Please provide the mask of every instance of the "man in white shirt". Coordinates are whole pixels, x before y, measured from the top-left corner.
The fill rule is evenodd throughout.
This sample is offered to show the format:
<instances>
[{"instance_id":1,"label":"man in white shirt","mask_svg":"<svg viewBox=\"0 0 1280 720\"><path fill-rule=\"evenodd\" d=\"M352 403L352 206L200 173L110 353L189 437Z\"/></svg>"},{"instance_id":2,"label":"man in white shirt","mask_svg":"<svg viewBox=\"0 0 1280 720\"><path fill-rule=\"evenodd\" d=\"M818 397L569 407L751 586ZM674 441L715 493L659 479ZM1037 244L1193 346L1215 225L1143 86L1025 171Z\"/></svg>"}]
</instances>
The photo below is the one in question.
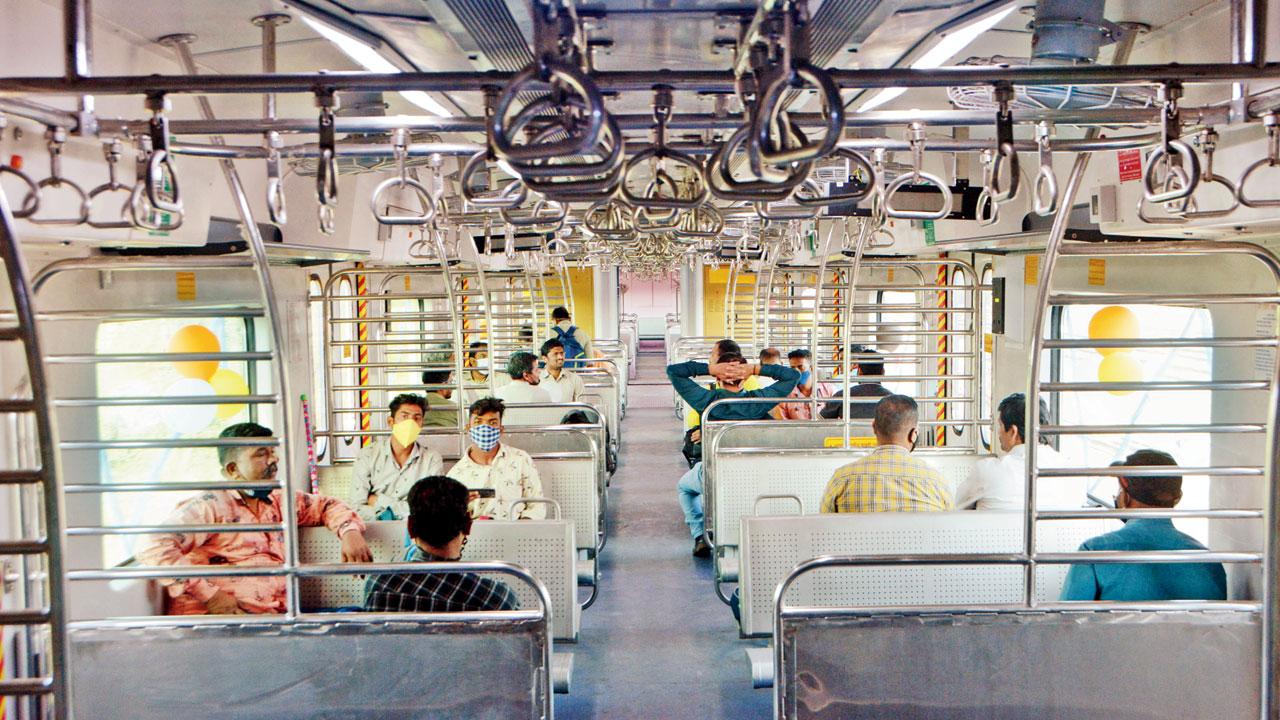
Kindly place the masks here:
<instances>
[{"instance_id":1,"label":"man in white shirt","mask_svg":"<svg viewBox=\"0 0 1280 720\"><path fill-rule=\"evenodd\" d=\"M544 342L540 349L545 365L540 375L539 386L545 388L553 402L578 402L585 390L584 383L579 375L565 368L565 353L562 342L553 338Z\"/></svg>"},{"instance_id":2,"label":"man in white shirt","mask_svg":"<svg viewBox=\"0 0 1280 720\"><path fill-rule=\"evenodd\" d=\"M402 394L395 397L390 404L389 424L392 431L391 436L380 438L361 450L354 462L350 503L362 520L389 520L406 518L408 513L407 497L410 489L420 478L440 474L443 470L443 459L419 437L428 405L422 395Z\"/></svg>"},{"instance_id":3,"label":"man in white shirt","mask_svg":"<svg viewBox=\"0 0 1280 720\"><path fill-rule=\"evenodd\" d=\"M511 511L511 504L522 498L542 497L543 490L538 472L530 456L522 450L501 443L502 419L505 409L503 402L495 398L484 398L471 405L468 431L471 442L463 456L448 472L448 476L460 482L473 492L468 510L474 518L490 518L499 520L520 519L544 519L546 515L546 503L522 504L513 518Z\"/></svg>"},{"instance_id":4,"label":"man in white shirt","mask_svg":"<svg viewBox=\"0 0 1280 720\"><path fill-rule=\"evenodd\" d=\"M1003 399L998 407L998 439L1003 455L981 460L956 492L956 509L1001 510L1019 510L1024 508L1027 481L1025 433L1026 399L1022 393L1015 393ZM1088 478L1051 478L1040 479L1037 484L1037 508L1078 508L1087 504ZM1036 450L1038 468L1064 467L1064 460L1050 445L1043 443ZM1041 398L1039 412L1041 426L1049 424L1048 406Z\"/></svg>"},{"instance_id":5,"label":"man in white shirt","mask_svg":"<svg viewBox=\"0 0 1280 720\"><path fill-rule=\"evenodd\" d=\"M511 355L507 364L507 371L511 378L511 382L498 388L493 395L507 404L551 403L552 399L547 390L539 387L540 378L538 373L536 356L528 352L518 351Z\"/></svg>"}]
</instances>

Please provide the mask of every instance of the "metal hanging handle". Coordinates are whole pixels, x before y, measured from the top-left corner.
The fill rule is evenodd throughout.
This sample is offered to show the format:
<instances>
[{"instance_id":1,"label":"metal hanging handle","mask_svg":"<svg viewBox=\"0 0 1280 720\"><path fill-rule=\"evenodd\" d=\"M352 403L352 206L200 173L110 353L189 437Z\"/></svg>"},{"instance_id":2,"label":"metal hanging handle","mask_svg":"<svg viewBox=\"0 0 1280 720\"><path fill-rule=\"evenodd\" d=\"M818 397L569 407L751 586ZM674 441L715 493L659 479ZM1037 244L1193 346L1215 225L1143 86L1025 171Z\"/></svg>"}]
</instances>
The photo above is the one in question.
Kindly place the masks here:
<instances>
[{"instance_id":1,"label":"metal hanging handle","mask_svg":"<svg viewBox=\"0 0 1280 720\"><path fill-rule=\"evenodd\" d=\"M277 225L287 225L287 211L281 166L281 151L283 143L280 134L275 131L268 131L265 136L267 148L266 171L267 178L266 197L266 203L270 220Z\"/></svg>"},{"instance_id":2,"label":"metal hanging handle","mask_svg":"<svg viewBox=\"0 0 1280 720\"><path fill-rule=\"evenodd\" d=\"M995 95L998 105L995 124L996 134L995 154L991 165L987 186L990 190L992 200L997 203L1007 202L1016 196L1019 188L1021 174L1019 161L1014 142L1014 123L1010 104L1013 98L1013 90L1011 86L1001 84L996 87Z\"/></svg>"},{"instance_id":3,"label":"metal hanging handle","mask_svg":"<svg viewBox=\"0 0 1280 720\"><path fill-rule=\"evenodd\" d=\"M789 72L778 77L765 90L751 121L752 148L762 162L773 165L812 161L829 155L835 148L843 132L845 117L839 87L827 72L812 65L807 60L796 62ZM792 91L803 87L806 82L816 88L821 101L825 132L820 141L806 142L794 147L783 147L784 143L775 142L770 129L779 125L779 115L783 112L782 99Z\"/></svg>"},{"instance_id":4,"label":"metal hanging handle","mask_svg":"<svg viewBox=\"0 0 1280 720\"><path fill-rule=\"evenodd\" d=\"M1275 167L1280 166L1280 114L1273 112L1264 117L1264 124L1266 128L1268 139L1268 149L1266 157L1254 162L1247 167L1237 183L1237 198L1240 204L1250 208L1265 208L1280 207L1280 199L1259 199L1255 197L1250 197L1247 192L1247 185L1250 178L1256 171L1264 167Z\"/></svg>"},{"instance_id":5,"label":"metal hanging handle","mask_svg":"<svg viewBox=\"0 0 1280 720\"><path fill-rule=\"evenodd\" d=\"M179 213L183 211L178 178L169 149L169 126L165 111L166 99L161 95L148 95L147 106L153 113L148 124L152 150L148 158L145 184L148 200L151 206L160 212Z\"/></svg>"},{"instance_id":6,"label":"metal hanging handle","mask_svg":"<svg viewBox=\"0 0 1280 720\"><path fill-rule=\"evenodd\" d=\"M809 207L861 201L871 194L879 182L879 175L869 159L864 155L854 150L845 148L837 148L834 153L835 157L843 158L849 160L852 165L851 170L861 169L865 175L866 181L860 189L839 192L828 195L819 194L815 197L805 197L797 193L792 197L798 205Z\"/></svg>"},{"instance_id":7,"label":"metal hanging handle","mask_svg":"<svg viewBox=\"0 0 1280 720\"><path fill-rule=\"evenodd\" d=\"M626 164L620 188L620 192L624 199L633 206L654 209L691 209L703 204L708 194L704 170L700 162L689 155L669 148L666 143L666 129L672 113L673 94L671 88L660 85L655 91L653 110L655 122L653 146L634 155ZM649 192L639 196L631 191L630 180L635 172L647 161L650 165L655 176L660 172L670 173L663 165L667 163L685 167L691 182L689 191L682 194L678 185L669 197Z\"/></svg>"},{"instance_id":8,"label":"metal hanging handle","mask_svg":"<svg viewBox=\"0 0 1280 720\"><path fill-rule=\"evenodd\" d=\"M337 96L331 93L319 93L316 97L316 103L320 110L318 122L318 146L320 155L317 169L316 180L317 194L319 202L318 216L321 232L327 235L335 233L336 227L336 207L338 196L338 172L336 148L335 116L334 112L338 105Z\"/></svg>"},{"instance_id":9,"label":"metal hanging handle","mask_svg":"<svg viewBox=\"0 0 1280 720\"><path fill-rule=\"evenodd\" d=\"M996 224L999 218L999 204L992 185L995 168L999 163L995 151L988 149L983 149L980 154L980 161L983 168L983 185L975 206L975 219L979 226L990 226Z\"/></svg>"},{"instance_id":10,"label":"metal hanging handle","mask_svg":"<svg viewBox=\"0 0 1280 720\"><path fill-rule=\"evenodd\" d=\"M469 158L463 168L459 181L463 198L474 207L485 209L508 209L518 207L526 201L529 188L518 178L513 179L497 192L478 191L473 181L474 175L486 166L488 152L482 150Z\"/></svg>"},{"instance_id":11,"label":"metal hanging handle","mask_svg":"<svg viewBox=\"0 0 1280 720\"><path fill-rule=\"evenodd\" d=\"M1039 165L1037 176L1033 189L1033 211L1038 215L1044 217L1051 216L1056 212L1059 199L1059 191L1052 163L1052 152L1050 142L1050 126L1044 122L1040 122L1037 127L1037 142Z\"/></svg>"},{"instance_id":12,"label":"metal hanging handle","mask_svg":"<svg viewBox=\"0 0 1280 720\"><path fill-rule=\"evenodd\" d=\"M1150 215L1147 210L1149 203L1145 195L1138 198L1137 213L1140 220L1146 224L1179 225L1184 224L1188 221L1187 214L1195 211L1194 198L1190 195L1186 195L1180 198L1163 203L1167 212L1172 213L1169 217ZM1171 165L1163 181L1165 192L1176 192L1184 188L1189 181L1189 173L1179 165Z\"/></svg>"},{"instance_id":13,"label":"metal hanging handle","mask_svg":"<svg viewBox=\"0 0 1280 720\"><path fill-rule=\"evenodd\" d=\"M489 127L493 151L498 157L509 161L528 162L589 153L600 141L605 125L606 113L603 97L595 83L580 69L560 60L545 59L528 65L514 77L499 97ZM517 96L547 84L573 93L582 100L583 110L579 117L585 122L565 139L526 144L516 144L511 138L517 131L507 125L506 116Z\"/></svg>"},{"instance_id":14,"label":"metal hanging handle","mask_svg":"<svg viewBox=\"0 0 1280 720\"><path fill-rule=\"evenodd\" d=\"M1225 217L1234 212L1240 205L1237 185L1225 177L1218 175L1214 172L1214 158L1219 137L1218 133L1212 128L1205 128L1200 134L1200 144L1204 154L1203 172L1201 176L1200 188L1211 185L1220 185L1228 190L1231 203L1228 207L1211 210L1188 209L1184 211L1183 216L1189 220Z\"/></svg>"},{"instance_id":15,"label":"metal hanging handle","mask_svg":"<svg viewBox=\"0 0 1280 720\"><path fill-rule=\"evenodd\" d=\"M545 198L539 197L528 216L514 215L511 209L502 209L501 214L503 219L508 225L516 227L550 227L552 231L557 230L562 226L567 214L567 206L560 202ZM544 214L544 209L550 209L550 214Z\"/></svg>"},{"instance_id":16,"label":"metal hanging handle","mask_svg":"<svg viewBox=\"0 0 1280 720\"><path fill-rule=\"evenodd\" d=\"M27 186L28 191L23 200L21 208L12 211L12 216L17 219L28 218L38 212L40 201L41 191L36 181L23 171L7 164L0 164L0 175L9 174L16 176Z\"/></svg>"},{"instance_id":17,"label":"metal hanging handle","mask_svg":"<svg viewBox=\"0 0 1280 720\"><path fill-rule=\"evenodd\" d=\"M88 223L91 227L102 229L125 229L135 226L129 217L133 188L118 181L117 167L122 154L122 144L117 138L103 144L103 150L108 170L108 181L89 191L90 215ZM114 192L124 192L126 196L119 210L119 220L109 221L98 221L93 219L93 207L97 198L102 195Z\"/></svg>"},{"instance_id":18,"label":"metal hanging handle","mask_svg":"<svg viewBox=\"0 0 1280 720\"><path fill-rule=\"evenodd\" d=\"M398 176L382 181L373 191L370 202L375 219L381 224L394 226L399 225L426 225L436 214L436 205L430 190L419 181L408 176L407 167L409 132L403 128L399 128L392 132L393 153L397 163ZM416 195L420 205L419 214L401 215L392 215L389 210L381 213L380 207L389 206L382 196L393 188L408 188Z\"/></svg>"},{"instance_id":19,"label":"metal hanging handle","mask_svg":"<svg viewBox=\"0 0 1280 720\"><path fill-rule=\"evenodd\" d=\"M1163 104L1162 144L1153 150L1148 157L1148 164L1143 176L1143 190L1145 200L1152 203L1164 203L1187 198L1194 192L1201 179L1201 169L1198 156L1191 148L1179 139L1181 132L1181 120L1177 102L1181 95L1181 87L1174 82L1164 86L1160 93ZM1176 184L1161 180L1156 173L1163 164L1165 168L1165 177L1169 178L1175 167L1185 167L1184 174Z\"/></svg>"},{"instance_id":20,"label":"metal hanging handle","mask_svg":"<svg viewBox=\"0 0 1280 720\"><path fill-rule=\"evenodd\" d=\"M635 239L636 233L631 223L635 208L617 198L594 204L588 209L582 218L585 229L594 236L607 240L629 241Z\"/></svg>"},{"instance_id":21,"label":"metal hanging handle","mask_svg":"<svg viewBox=\"0 0 1280 720\"><path fill-rule=\"evenodd\" d=\"M796 204L789 206L776 207L772 201L758 201L754 203L755 212L762 220L777 221L783 221L809 219L816 217L821 208L817 205L804 205L797 202L802 191L808 191L811 197L819 198L823 195L821 189L814 180L806 180L792 194L791 200L795 200Z\"/></svg>"},{"instance_id":22,"label":"metal hanging handle","mask_svg":"<svg viewBox=\"0 0 1280 720\"><path fill-rule=\"evenodd\" d=\"M884 191L883 210L886 217L900 219L940 220L945 218L951 213L953 197L951 189L941 177L922 171L924 146L924 129L920 123L916 122L909 127L908 136L913 157L913 169L911 173L901 175L888 185ZM942 205L937 211L922 211L900 210L893 207L893 197L907 184L919 184L935 186L941 191Z\"/></svg>"},{"instance_id":23,"label":"metal hanging handle","mask_svg":"<svg viewBox=\"0 0 1280 720\"><path fill-rule=\"evenodd\" d=\"M683 213L682 212L678 227L674 230L674 234L678 237L699 238L716 238L723 232L725 223L722 213L714 206L709 204L704 204Z\"/></svg>"},{"instance_id":24,"label":"metal hanging handle","mask_svg":"<svg viewBox=\"0 0 1280 720\"><path fill-rule=\"evenodd\" d=\"M78 200L78 213L72 216L59 218L39 218L32 215L27 218L29 222L39 225L79 225L87 222L89 218L90 202L88 195L80 185L61 175L61 163L62 149L67 137L65 128L51 127L46 131L47 146L49 153L50 175L36 183L40 196L46 199L43 193L45 188L68 188Z\"/></svg>"},{"instance_id":25,"label":"metal hanging handle","mask_svg":"<svg viewBox=\"0 0 1280 720\"><path fill-rule=\"evenodd\" d=\"M780 182L773 182L759 179L747 181L737 180L732 173L732 160L736 152L749 139L750 125L743 125L718 147L708 160L705 172L708 188L711 194L721 199L735 201L742 200L753 201L782 201L791 195L792 191L807 179L812 168L812 162L804 162L793 165L785 179Z\"/></svg>"}]
</instances>

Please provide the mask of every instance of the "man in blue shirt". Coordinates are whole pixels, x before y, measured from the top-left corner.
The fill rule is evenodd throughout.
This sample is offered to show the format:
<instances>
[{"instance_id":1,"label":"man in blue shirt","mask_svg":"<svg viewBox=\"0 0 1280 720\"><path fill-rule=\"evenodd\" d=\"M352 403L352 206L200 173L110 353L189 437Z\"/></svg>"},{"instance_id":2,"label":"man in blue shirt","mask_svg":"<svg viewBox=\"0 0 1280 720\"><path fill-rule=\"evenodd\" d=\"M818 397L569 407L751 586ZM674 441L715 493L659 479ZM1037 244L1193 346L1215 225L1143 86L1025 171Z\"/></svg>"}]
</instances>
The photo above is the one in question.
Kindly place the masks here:
<instances>
[{"instance_id":1,"label":"man in blue shirt","mask_svg":"<svg viewBox=\"0 0 1280 720\"><path fill-rule=\"evenodd\" d=\"M753 397L781 399L790 395L801 375L792 368L779 365L748 364L740 353L726 352L719 355L716 363L711 365L694 361L669 365L666 372L676 391L688 405L707 419L704 410L713 402L722 398ZM701 496L703 489L702 463L698 462L678 481L679 498L687 524L694 539L693 556L706 558L711 553L703 538L704 520ZM712 409L713 420L751 420L768 418L776 403L729 403ZM774 379L774 384L757 390L743 390L742 383L754 374ZM719 388L709 389L701 386L692 378L709 375L719 380Z\"/></svg>"},{"instance_id":2,"label":"man in blue shirt","mask_svg":"<svg viewBox=\"0 0 1280 720\"><path fill-rule=\"evenodd\" d=\"M1220 563L1072 564L1065 583L1062 598L1066 601L1105 601L1226 600L1226 573ZM1170 519L1140 518L1128 520L1122 529L1090 539L1080 546L1080 551L1164 551L1207 550L1204 545L1176 529ZM1174 508L1182 497L1182 478L1177 476L1118 478L1121 489L1116 499L1116 509ZM1155 450L1138 450L1124 461L1124 466L1177 466L1176 462L1169 454Z\"/></svg>"}]
</instances>

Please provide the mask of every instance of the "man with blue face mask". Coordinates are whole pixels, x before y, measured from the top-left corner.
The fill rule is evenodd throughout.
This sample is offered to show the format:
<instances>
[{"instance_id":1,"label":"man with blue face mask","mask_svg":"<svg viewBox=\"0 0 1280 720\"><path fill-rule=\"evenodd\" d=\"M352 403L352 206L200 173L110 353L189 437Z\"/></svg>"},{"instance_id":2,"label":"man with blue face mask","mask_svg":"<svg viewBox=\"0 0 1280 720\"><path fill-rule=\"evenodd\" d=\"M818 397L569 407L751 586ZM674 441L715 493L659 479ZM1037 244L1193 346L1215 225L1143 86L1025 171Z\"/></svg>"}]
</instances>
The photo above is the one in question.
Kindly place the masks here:
<instances>
[{"instance_id":1,"label":"man with blue face mask","mask_svg":"<svg viewBox=\"0 0 1280 720\"><path fill-rule=\"evenodd\" d=\"M283 564L284 549L282 532L237 532L237 524L279 524L283 521L282 490L275 486L278 467L276 443L271 430L255 423L240 423L226 428L219 437L243 439L244 444L220 445L217 452L225 481L245 484L242 488L205 491L181 503L164 525L227 525L228 532L179 532L151 536L136 555L141 565L279 566ZM161 580L165 588L167 614L224 614L281 613L285 612L286 579L278 576L247 576L243 577L175 578ZM372 562L372 556L363 536L365 526L350 507L333 497L297 492L293 493L298 526L326 526L340 538L343 562Z\"/></svg>"},{"instance_id":2,"label":"man with blue face mask","mask_svg":"<svg viewBox=\"0 0 1280 720\"><path fill-rule=\"evenodd\" d=\"M468 431L470 444L463 456L448 472L447 476L460 482L472 492L469 510L473 518L507 519L545 519L546 504L523 504L515 517L510 512L511 504L522 498L543 497L543 492L539 474L530 456L522 450L501 443L505 405L498 398L482 398L471 405Z\"/></svg>"}]
</instances>

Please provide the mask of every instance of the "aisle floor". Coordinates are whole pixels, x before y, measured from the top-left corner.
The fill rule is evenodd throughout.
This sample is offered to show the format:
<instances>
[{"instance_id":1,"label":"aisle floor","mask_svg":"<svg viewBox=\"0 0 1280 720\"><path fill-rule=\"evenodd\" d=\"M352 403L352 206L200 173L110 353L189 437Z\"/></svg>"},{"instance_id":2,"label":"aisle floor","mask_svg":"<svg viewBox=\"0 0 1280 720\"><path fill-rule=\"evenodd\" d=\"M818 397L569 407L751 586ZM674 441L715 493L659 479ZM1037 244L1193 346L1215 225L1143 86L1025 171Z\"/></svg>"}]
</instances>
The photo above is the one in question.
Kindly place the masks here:
<instances>
[{"instance_id":1,"label":"aisle floor","mask_svg":"<svg viewBox=\"0 0 1280 720\"><path fill-rule=\"evenodd\" d=\"M753 689L744 649L765 644L740 640L730 610L714 596L710 561L691 557L692 540L683 521L675 490L676 481L688 467L680 453L682 428L673 411L669 384L632 384L628 411L623 423L624 442L619 464L610 489L609 541L602 555L601 591L597 602L584 612L579 643L558 648L575 653L573 692L556 697L556 718L575 720L591 718L684 719L762 719L771 717L771 692ZM650 383L665 378L662 354L640 354L639 381Z\"/></svg>"}]
</instances>

